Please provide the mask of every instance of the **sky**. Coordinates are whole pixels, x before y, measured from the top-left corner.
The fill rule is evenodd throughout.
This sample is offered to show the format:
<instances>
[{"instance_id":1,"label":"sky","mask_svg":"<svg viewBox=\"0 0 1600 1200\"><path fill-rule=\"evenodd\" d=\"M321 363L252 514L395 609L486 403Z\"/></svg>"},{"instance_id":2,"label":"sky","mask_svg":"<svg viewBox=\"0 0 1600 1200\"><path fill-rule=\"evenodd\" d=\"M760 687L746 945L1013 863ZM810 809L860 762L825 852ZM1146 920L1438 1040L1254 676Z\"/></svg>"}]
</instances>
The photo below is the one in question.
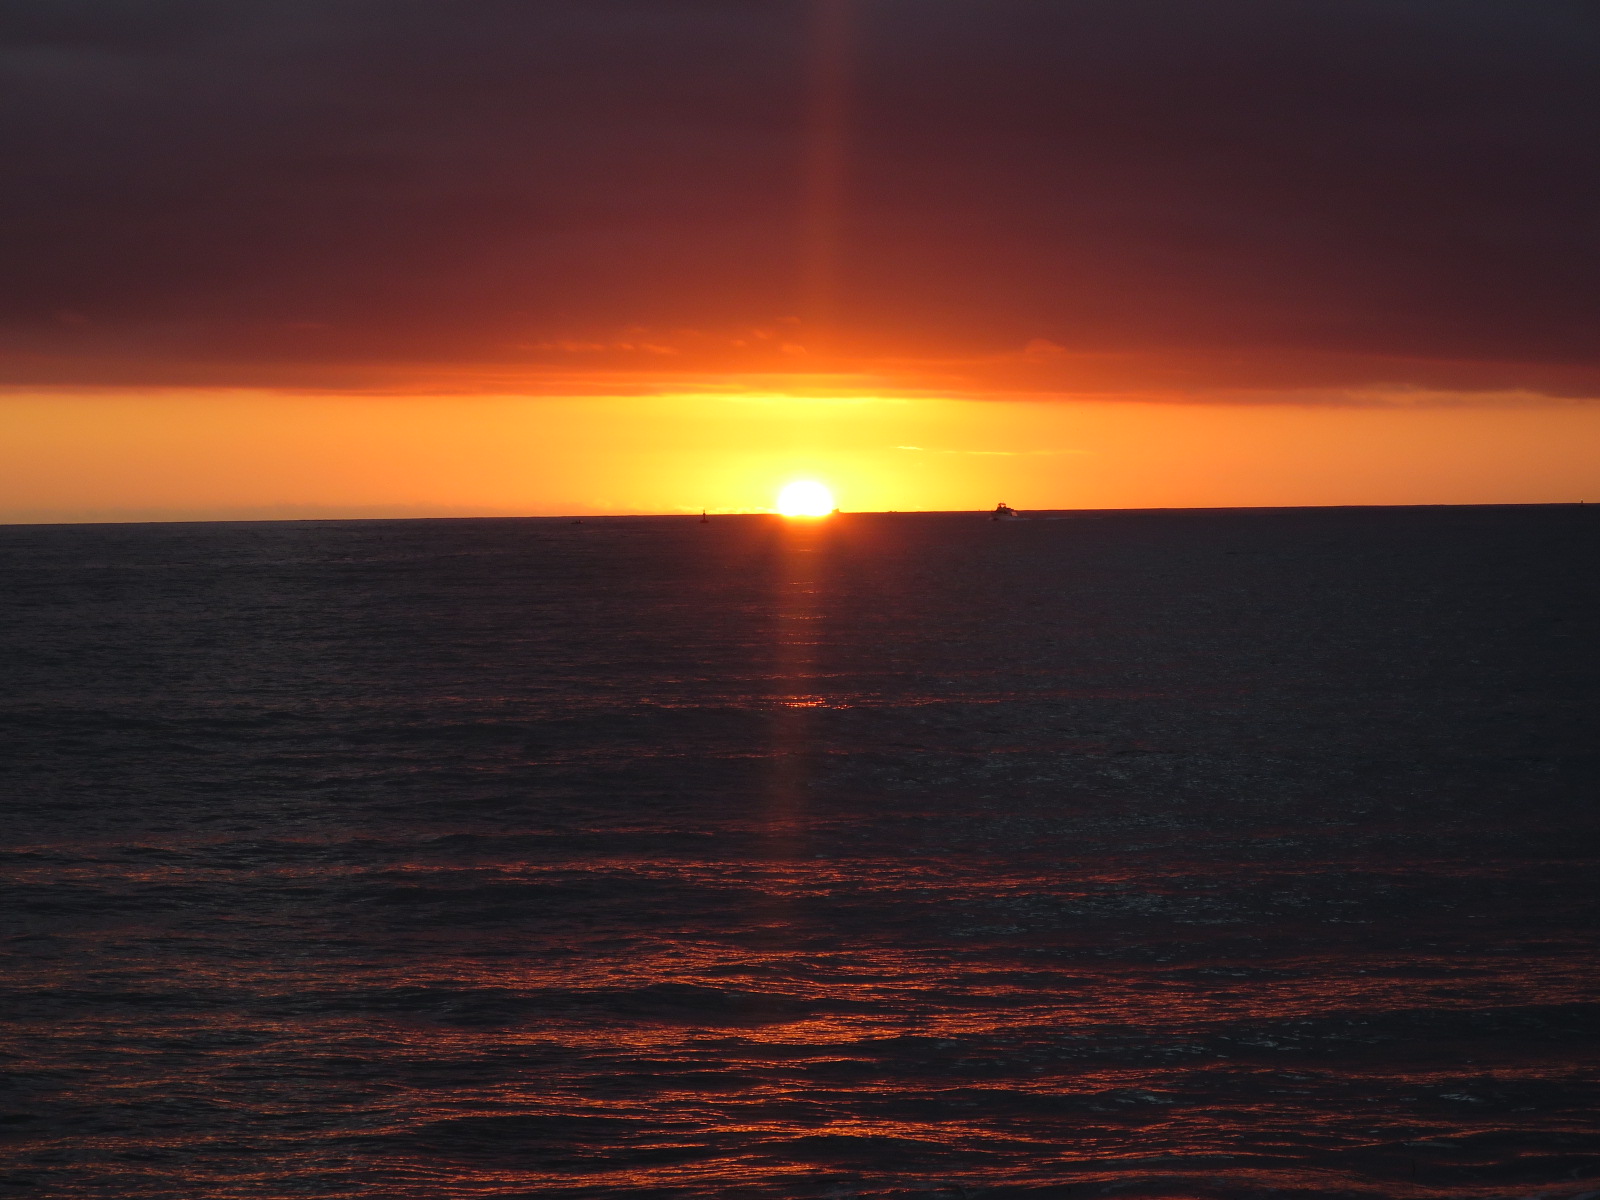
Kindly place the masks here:
<instances>
[{"instance_id":1,"label":"sky","mask_svg":"<svg viewBox=\"0 0 1600 1200\"><path fill-rule=\"evenodd\" d=\"M1600 7L1582 0L651 0L10 0L0 11L0 281L0 521L758 510L789 477L824 478L849 509L933 508L1539 502L1600 499L1600 158Z\"/></svg>"}]
</instances>

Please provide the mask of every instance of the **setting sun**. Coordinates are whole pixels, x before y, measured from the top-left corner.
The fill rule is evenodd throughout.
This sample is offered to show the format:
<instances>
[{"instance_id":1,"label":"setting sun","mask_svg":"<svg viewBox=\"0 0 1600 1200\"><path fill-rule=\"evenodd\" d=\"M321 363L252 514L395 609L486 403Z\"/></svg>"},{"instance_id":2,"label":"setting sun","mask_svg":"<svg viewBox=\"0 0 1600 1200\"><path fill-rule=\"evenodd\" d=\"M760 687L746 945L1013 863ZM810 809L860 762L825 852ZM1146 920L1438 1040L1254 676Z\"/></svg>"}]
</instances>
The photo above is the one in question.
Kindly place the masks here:
<instances>
[{"instance_id":1,"label":"setting sun","mask_svg":"<svg viewBox=\"0 0 1600 1200\"><path fill-rule=\"evenodd\" d=\"M836 508L832 492L824 485L814 481L795 481L782 488L777 496L777 512L787 517L817 517L829 515Z\"/></svg>"}]
</instances>

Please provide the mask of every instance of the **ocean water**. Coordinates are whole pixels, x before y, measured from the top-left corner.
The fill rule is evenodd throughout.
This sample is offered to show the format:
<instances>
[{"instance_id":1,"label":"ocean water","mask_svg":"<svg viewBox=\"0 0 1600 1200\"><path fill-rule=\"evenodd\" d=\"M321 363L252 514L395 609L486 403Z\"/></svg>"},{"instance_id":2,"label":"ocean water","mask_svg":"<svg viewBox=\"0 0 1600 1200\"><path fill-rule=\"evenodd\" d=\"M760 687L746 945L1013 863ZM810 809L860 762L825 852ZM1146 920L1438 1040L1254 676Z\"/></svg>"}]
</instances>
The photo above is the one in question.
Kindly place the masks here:
<instances>
[{"instance_id":1,"label":"ocean water","mask_svg":"<svg viewBox=\"0 0 1600 1200\"><path fill-rule=\"evenodd\" d=\"M770 518L378 521L0 528L3 796L0 1194L63 1198L514 1197L1600 1197L1600 972L1596 971L1598 510L1582 507L1084 513L1009 524L970 514L858 515L800 524Z\"/></svg>"}]
</instances>

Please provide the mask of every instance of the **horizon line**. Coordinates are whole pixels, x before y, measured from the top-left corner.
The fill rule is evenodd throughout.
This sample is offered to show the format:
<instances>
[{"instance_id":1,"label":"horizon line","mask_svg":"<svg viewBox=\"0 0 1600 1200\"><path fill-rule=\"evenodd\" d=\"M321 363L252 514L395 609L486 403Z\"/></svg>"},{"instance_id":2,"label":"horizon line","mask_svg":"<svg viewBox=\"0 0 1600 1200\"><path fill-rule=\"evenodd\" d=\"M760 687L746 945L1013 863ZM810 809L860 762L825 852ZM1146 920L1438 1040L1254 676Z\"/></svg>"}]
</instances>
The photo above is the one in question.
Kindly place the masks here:
<instances>
[{"instance_id":1,"label":"horizon line","mask_svg":"<svg viewBox=\"0 0 1600 1200\"><path fill-rule=\"evenodd\" d=\"M719 519L755 517L815 521L835 516L916 516L991 515L994 509L837 510L823 517L792 518L771 510L752 509L733 512L584 512L548 514L449 514L247 517L141 517L0 521L0 529L69 526L128 525L261 524L435 521L564 521L570 523L644 519L700 522L702 516ZM1587 507L1586 499L1563 501L1523 501L1448 503L1231 505L1212 505L1082 508L1025 508L1015 510L1024 513L1115 514L1225 512L1274 512L1373 509L1459 509Z\"/></svg>"}]
</instances>

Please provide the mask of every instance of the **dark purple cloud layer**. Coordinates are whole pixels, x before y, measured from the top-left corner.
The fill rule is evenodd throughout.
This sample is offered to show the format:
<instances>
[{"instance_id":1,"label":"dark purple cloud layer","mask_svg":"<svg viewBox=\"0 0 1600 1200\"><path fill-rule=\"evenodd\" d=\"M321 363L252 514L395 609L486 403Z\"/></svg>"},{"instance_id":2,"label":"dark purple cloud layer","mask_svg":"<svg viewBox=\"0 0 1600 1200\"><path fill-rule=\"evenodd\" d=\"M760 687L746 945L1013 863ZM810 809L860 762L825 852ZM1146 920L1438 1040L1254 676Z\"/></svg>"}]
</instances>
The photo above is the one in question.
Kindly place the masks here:
<instances>
[{"instance_id":1,"label":"dark purple cloud layer","mask_svg":"<svg viewBox=\"0 0 1600 1200\"><path fill-rule=\"evenodd\" d=\"M814 77L811 5L791 0L11 0L0 9L0 243L0 374L13 380L291 382L350 364L808 370L866 364L1000 361L1041 339L1067 351L1017 357L1016 386L1065 386L1080 352L1186 366L1190 382L1238 383L1264 355L1276 384L1460 381L1572 391L1599 377L1600 6L1580 0L857 0L834 334L826 348L805 307L807 80Z\"/></svg>"}]
</instances>

